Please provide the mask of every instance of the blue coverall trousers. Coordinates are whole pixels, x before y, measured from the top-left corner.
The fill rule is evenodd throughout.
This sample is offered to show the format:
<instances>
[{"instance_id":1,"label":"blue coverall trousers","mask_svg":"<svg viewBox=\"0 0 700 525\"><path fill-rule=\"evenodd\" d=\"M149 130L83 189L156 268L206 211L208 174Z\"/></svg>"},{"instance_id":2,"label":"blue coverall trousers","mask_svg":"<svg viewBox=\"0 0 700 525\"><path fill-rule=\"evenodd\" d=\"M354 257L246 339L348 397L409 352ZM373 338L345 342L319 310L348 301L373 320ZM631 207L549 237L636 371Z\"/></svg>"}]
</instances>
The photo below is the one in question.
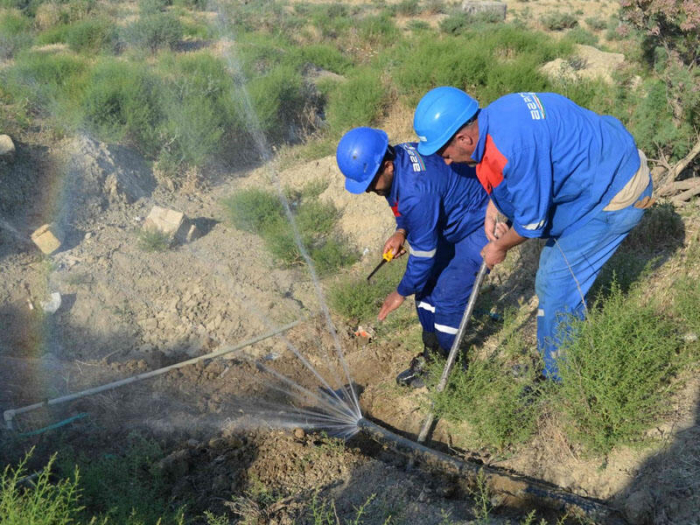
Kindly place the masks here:
<instances>
[{"instance_id":1,"label":"blue coverall trousers","mask_svg":"<svg viewBox=\"0 0 700 525\"><path fill-rule=\"evenodd\" d=\"M538 349L544 360L544 376L558 382L559 378L557 363L559 345L562 337L566 337L567 331L566 321L569 315L583 319L586 310L585 298L604 264L613 254L627 235L641 220L645 210L631 206L617 211L601 211L586 224L571 234L557 239L553 238L549 239L541 254L535 287L539 302L537 321L537 333ZM640 197L651 196L652 187L651 183Z\"/></svg>"},{"instance_id":2,"label":"blue coverall trousers","mask_svg":"<svg viewBox=\"0 0 700 525\"><path fill-rule=\"evenodd\" d=\"M482 227L457 243L450 243L441 236L438 241L434 264L430 278L423 290L415 295L418 316L424 331L435 333L443 353L447 355L452 345L473 287L474 281L483 260L480 253L488 241Z\"/></svg>"}]
</instances>

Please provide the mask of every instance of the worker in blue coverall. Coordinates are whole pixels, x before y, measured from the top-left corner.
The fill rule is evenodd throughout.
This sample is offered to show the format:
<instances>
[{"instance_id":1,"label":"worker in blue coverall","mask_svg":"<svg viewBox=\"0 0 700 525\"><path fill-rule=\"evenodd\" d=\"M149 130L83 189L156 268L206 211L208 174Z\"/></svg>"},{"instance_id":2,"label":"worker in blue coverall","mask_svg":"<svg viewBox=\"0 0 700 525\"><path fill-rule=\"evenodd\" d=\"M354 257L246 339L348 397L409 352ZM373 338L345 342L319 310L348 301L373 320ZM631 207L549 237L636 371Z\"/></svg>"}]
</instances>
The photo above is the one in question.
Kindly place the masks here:
<instances>
[{"instance_id":1,"label":"worker in blue coverall","mask_svg":"<svg viewBox=\"0 0 700 525\"><path fill-rule=\"evenodd\" d=\"M416 388L424 386L422 375L433 354L447 356L454 340L478 270L482 262L481 251L488 241L483 226L488 197L476 177L475 170L467 165L448 167L438 155L420 155L414 142L390 146L386 132L378 129L360 127L347 132L338 143L336 158L339 168L346 178L345 188L353 194L372 192L385 197L396 218L397 229L384 244L383 253L402 254L405 241L409 243L409 257L405 273L396 290L387 296L378 315L380 321L402 304L406 296L414 294L419 319L423 329L424 353L412 360L410 368L397 376L397 383Z\"/></svg>"},{"instance_id":2,"label":"worker in blue coverall","mask_svg":"<svg viewBox=\"0 0 700 525\"><path fill-rule=\"evenodd\" d=\"M536 291L539 301L537 317L538 348L544 359L544 377L558 381L558 348L568 332L566 320L572 316L583 318L586 311L585 297L603 266L652 203L652 183L646 158L620 121L610 116L602 116L579 106L563 96L552 93L516 93L503 96L484 108L465 92L453 87L439 87L428 92L419 103L414 114L414 128L420 140L417 150L423 155L440 154L447 164L464 163L475 166L478 179L490 197L485 219L485 232L490 241L481 252L489 268L502 262L508 250L531 238L547 238L536 276ZM499 211L511 220L513 226L498 239L489 234Z\"/></svg>"}]
</instances>

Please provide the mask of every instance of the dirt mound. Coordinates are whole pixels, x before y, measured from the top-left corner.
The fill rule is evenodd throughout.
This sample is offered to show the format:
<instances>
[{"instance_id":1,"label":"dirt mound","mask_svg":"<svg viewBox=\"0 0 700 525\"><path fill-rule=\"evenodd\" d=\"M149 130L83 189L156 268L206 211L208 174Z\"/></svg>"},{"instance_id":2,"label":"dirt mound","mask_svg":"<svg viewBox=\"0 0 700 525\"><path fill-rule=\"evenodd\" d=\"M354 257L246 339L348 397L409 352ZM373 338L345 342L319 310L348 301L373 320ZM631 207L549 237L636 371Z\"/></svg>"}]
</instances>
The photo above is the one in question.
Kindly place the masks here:
<instances>
[{"instance_id":1,"label":"dirt mound","mask_svg":"<svg viewBox=\"0 0 700 525\"><path fill-rule=\"evenodd\" d=\"M65 224L89 222L94 220L111 204L131 204L139 199L150 197L156 186L156 180L151 170L140 155L133 150L122 146L105 144L84 136L79 136L66 146L64 160L66 167L61 198L62 205L59 212L59 222Z\"/></svg>"}]
</instances>

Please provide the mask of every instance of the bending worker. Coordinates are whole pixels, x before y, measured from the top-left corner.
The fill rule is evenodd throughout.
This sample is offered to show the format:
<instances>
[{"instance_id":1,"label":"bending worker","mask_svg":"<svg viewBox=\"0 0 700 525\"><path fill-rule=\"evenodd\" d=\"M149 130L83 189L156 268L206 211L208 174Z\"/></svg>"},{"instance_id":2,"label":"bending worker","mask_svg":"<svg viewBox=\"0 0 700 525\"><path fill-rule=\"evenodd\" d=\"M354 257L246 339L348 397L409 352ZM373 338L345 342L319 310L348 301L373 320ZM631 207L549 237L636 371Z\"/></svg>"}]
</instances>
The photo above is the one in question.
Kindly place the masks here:
<instances>
[{"instance_id":1,"label":"bending worker","mask_svg":"<svg viewBox=\"0 0 700 525\"><path fill-rule=\"evenodd\" d=\"M541 255L536 278L536 292L539 300L537 330L538 349L544 357L544 376L558 381L557 349L566 332L566 324L559 326L570 314L582 319L586 310L585 297L603 266L651 204L652 183L645 155L636 147L633 137L618 120L610 116L601 116L560 95L552 93L517 93L505 95L481 110L476 100L457 88L439 87L428 92L418 104L414 117L414 128L420 140L417 150L424 155L439 154L447 164L462 163L475 166L478 179L490 197L485 220L485 231L489 241L482 253L490 268L503 261L508 250L531 238L548 238ZM498 239L490 233L499 210L512 221L512 228Z\"/></svg>"},{"instance_id":2,"label":"bending worker","mask_svg":"<svg viewBox=\"0 0 700 525\"><path fill-rule=\"evenodd\" d=\"M346 133L338 144L336 158L339 168L346 178L345 188L353 194L372 192L385 197L396 218L397 230L386 241L383 250L401 256L406 240L410 246L406 271L396 290L387 296L378 315L380 321L402 304L406 296L415 294L418 316L423 329L424 353L412 360L410 368L397 376L397 383L416 388L422 387L425 365L435 353L447 356L454 340L477 272L482 262L481 251L488 241L484 232L483 223L488 197L478 182L474 169L468 166L451 167L446 165L438 155L420 155L413 142L390 146L385 131L361 126Z\"/></svg>"}]
</instances>

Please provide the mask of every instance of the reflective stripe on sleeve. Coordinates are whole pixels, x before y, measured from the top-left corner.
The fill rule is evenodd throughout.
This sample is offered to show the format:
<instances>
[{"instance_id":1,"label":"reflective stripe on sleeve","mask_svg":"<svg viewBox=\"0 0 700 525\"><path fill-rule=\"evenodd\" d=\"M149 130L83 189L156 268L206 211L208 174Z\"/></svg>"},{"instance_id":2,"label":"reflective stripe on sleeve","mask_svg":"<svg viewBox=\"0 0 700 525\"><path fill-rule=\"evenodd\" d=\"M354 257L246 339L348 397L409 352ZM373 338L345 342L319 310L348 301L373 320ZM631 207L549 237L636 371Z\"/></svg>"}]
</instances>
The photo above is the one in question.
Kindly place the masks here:
<instances>
[{"instance_id":1,"label":"reflective stripe on sleeve","mask_svg":"<svg viewBox=\"0 0 700 525\"><path fill-rule=\"evenodd\" d=\"M539 229L543 227L545 223L544 219L537 223L531 223L533 224L523 225L522 227L527 230L535 230Z\"/></svg>"},{"instance_id":2,"label":"reflective stripe on sleeve","mask_svg":"<svg viewBox=\"0 0 700 525\"><path fill-rule=\"evenodd\" d=\"M544 309L540 309L542 308L538 309L537 314L538 317L542 317L546 315L545 314Z\"/></svg>"}]
</instances>

